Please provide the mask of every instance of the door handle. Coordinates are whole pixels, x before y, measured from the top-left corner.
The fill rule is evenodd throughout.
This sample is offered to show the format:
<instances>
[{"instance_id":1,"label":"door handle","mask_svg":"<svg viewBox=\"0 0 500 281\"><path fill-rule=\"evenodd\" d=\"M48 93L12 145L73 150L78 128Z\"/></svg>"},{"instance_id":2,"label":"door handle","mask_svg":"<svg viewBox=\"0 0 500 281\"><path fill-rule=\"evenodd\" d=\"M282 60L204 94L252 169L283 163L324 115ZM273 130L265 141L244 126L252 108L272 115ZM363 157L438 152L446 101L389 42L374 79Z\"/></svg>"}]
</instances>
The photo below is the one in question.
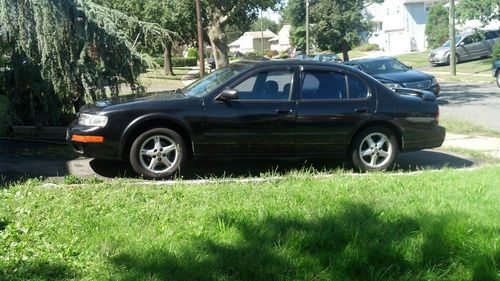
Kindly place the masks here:
<instances>
[{"instance_id":1,"label":"door handle","mask_svg":"<svg viewBox=\"0 0 500 281\"><path fill-rule=\"evenodd\" d=\"M289 109L276 109L276 113L279 114L289 114L293 113L293 110Z\"/></svg>"},{"instance_id":2,"label":"door handle","mask_svg":"<svg viewBox=\"0 0 500 281\"><path fill-rule=\"evenodd\" d=\"M357 113L368 113L369 109L366 107L359 107L361 108L356 108L355 111Z\"/></svg>"}]
</instances>

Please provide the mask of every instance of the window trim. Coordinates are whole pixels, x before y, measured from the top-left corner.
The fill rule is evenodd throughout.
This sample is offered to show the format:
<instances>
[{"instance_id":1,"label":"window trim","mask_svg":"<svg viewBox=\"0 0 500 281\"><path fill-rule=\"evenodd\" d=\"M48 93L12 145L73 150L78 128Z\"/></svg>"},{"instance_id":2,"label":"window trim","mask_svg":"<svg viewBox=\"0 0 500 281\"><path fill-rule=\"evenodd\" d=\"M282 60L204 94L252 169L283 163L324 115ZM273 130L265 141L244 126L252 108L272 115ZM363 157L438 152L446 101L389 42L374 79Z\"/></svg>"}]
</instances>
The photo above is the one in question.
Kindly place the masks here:
<instances>
[{"instance_id":1,"label":"window trim","mask_svg":"<svg viewBox=\"0 0 500 281\"><path fill-rule=\"evenodd\" d=\"M319 66L306 66L308 67L301 66L300 73L300 94L297 100L303 102L314 102L319 101L323 102L327 101L332 102L358 102L370 100L372 97L372 90L369 84L362 78L358 75L354 73L340 69L327 68ZM347 98L343 99L302 99L302 92L305 75L307 71L315 71L334 72L342 74L345 76L346 89L347 93ZM350 92L348 80L348 75L352 75L361 80L365 85L367 89L367 96L364 98L350 98Z\"/></svg>"},{"instance_id":2,"label":"window trim","mask_svg":"<svg viewBox=\"0 0 500 281\"><path fill-rule=\"evenodd\" d=\"M243 102L247 103L252 102L257 102L261 103L266 102L281 102L279 103L291 102L293 97L293 91L295 80L296 66L289 65L287 66L274 66L263 68L257 68L246 73L236 80L232 82L226 87L224 89L228 88L232 89L254 75L259 73L283 70L291 70L290 92L288 98L288 99L277 100L267 99L244 100L236 99L231 101L236 102ZM220 94L215 96L221 95Z\"/></svg>"}]
</instances>

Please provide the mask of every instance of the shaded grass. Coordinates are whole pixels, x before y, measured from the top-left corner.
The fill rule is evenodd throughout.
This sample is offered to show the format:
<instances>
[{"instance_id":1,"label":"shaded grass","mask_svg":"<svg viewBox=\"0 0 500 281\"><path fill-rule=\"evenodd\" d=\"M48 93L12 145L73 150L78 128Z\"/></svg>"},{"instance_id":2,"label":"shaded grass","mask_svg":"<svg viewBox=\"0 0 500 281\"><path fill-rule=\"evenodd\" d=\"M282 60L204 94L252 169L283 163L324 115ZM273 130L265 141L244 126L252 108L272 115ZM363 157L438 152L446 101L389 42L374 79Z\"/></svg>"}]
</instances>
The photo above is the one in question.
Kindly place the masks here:
<instances>
[{"instance_id":1,"label":"shaded grass","mask_svg":"<svg viewBox=\"0 0 500 281\"><path fill-rule=\"evenodd\" d=\"M307 173L294 173L282 179L255 183L226 182L192 186L180 182L174 186L154 186L129 185L120 180L81 187L67 187L45 189L36 184L19 185L0 192L0 219L10 222L0 234L0 275L9 280L50 280L58 278L92 280L486 280L497 280L500 257L498 246L500 229L499 190L500 166L489 166L474 170L448 170L399 175L390 173L355 176L339 173L331 177L318 179Z\"/></svg>"},{"instance_id":2,"label":"shaded grass","mask_svg":"<svg viewBox=\"0 0 500 281\"><path fill-rule=\"evenodd\" d=\"M475 136L480 136L495 137L500 138L500 131L484 127L476 124L461 120L441 119L440 122L442 126L446 127L447 131L453 133L457 134L461 134Z\"/></svg>"},{"instance_id":3,"label":"shaded grass","mask_svg":"<svg viewBox=\"0 0 500 281\"><path fill-rule=\"evenodd\" d=\"M427 59L429 52L427 51L423 51L421 52L413 52L396 56L396 58L405 64L414 68L418 68L423 67L430 66L430 65Z\"/></svg>"}]
</instances>

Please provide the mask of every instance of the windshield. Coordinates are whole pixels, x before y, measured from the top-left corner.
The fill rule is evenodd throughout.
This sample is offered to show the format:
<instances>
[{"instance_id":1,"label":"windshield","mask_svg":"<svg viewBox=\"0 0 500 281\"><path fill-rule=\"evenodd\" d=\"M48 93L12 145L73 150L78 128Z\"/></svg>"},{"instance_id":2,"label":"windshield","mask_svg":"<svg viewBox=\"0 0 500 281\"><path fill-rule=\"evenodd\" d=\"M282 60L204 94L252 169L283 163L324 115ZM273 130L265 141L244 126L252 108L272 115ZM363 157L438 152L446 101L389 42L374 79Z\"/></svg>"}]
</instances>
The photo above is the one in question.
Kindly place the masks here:
<instances>
[{"instance_id":1,"label":"windshield","mask_svg":"<svg viewBox=\"0 0 500 281\"><path fill-rule=\"evenodd\" d=\"M448 40L441 46L444 47L450 47L450 40ZM456 36L455 39L455 43L457 44L462 38L462 36Z\"/></svg>"},{"instance_id":2,"label":"windshield","mask_svg":"<svg viewBox=\"0 0 500 281\"><path fill-rule=\"evenodd\" d=\"M395 59L386 59L384 60L379 60L375 61L365 62L361 64L364 71L367 73L371 75L388 73L401 72L405 72L411 69L405 65L397 60Z\"/></svg>"},{"instance_id":3,"label":"windshield","mask_svg":"<svg viewBox=\"0 0 500 281\"><path fill-rule=\"evenodd\" d=\"M186 95L193 97L199 97L204 96L219 86L240 73L249 67L251 65L241 64L231 64L228 66L220 69L212 73L197 81L183 89Z\"/></svg>"}]
</instances>

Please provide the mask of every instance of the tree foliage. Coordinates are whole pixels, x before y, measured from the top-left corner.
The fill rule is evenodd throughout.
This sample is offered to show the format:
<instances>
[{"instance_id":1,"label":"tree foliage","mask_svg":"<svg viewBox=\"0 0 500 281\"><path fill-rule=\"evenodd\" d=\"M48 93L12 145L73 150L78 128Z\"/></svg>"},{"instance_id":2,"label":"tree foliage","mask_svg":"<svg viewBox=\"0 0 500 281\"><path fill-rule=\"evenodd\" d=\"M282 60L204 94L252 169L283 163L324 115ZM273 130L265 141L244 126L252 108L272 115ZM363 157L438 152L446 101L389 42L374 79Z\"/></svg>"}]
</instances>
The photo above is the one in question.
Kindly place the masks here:
<instances>
[{"instance_id":1,"label":"tree foliage","mask_svg":"<svg viewBox=\"0 0 500 281\"><path fill-rule=\"evenodd\" d=\"M118 94L119 85L124 82L136 88L138 75L144 68L145 64L140 54L135 51L130 40L125 31L134 28L141 28L151 36L168 36L169 32L157 25L137 20L120 12L106 8L86 0L62 0L58 1L46 0L0 0L0 34L5 34L5 42L12 46L9 56L9 72L5 76L7 95L16 110L16 123L40 125L64 125L63 116L72 112L74 103L86 99L97 99L105 96L105 89L110 88L113 94Z\"/></svg>"},{"instance_id":2,"label":"tree foliage","mask_svg":"<svg viewBox=\"0 0 500 281\"><path fill-rule=\"evenodd\" d=\"M477 19L481 20L485 24L486 24L493 20L500 20L500 0L460 0L457 5L457 13L459 17L462 21L466 20Z\"/></svg>"},{"instance_id":3,"label":"tree foliage","mask_svg":"<svg viewBox=\"0 0 500 281\"><path fill-rule=\"evenodd\" d=\"M217 67L222 67L228 64L228 42L225 32L228 24L240 29L247 29L257 17L261 9L275 8L281 1L279 0L250 0L244 1L222 0L207 0L202 2L203 4L204 14L206 15L208 36L216 62Z\"/></svg>"},{"instance_id":4,"label":"tree foliage","mask_svg":"<svg viewBox=\"0 0 500 281\"><path fill-rule=\"evenodd\" d=\"M291 25L290 36L291 44L296 47L300 49L305 49L306 45L306 32L305 28L306 16L306 5L304 0L289 0L286 7L283 10L283 17L285 22ZM314 1L312 4L314 5Z\"/></svg>"},{"instance_id":5,"label":"tree foliage","mask_svg":"<svg viewBox=\"0 0 500 281\"><path fill-rule=\"evenodd\" d=\"M134 43L138 51L147 53L156 56L160 53L164 53L164 61L165 71L167 75L173 75L172 66L172 48L174 44L190 44L194 42L196 37L196 29L195 2L191 0L130 0L126 1L120 0L94 0L95 3L101 4L107 7L121 11L126 14L137 18L144 21L158 24L163 28L171 30L175 29L174 34L170 37L149 37L143 32L142 28L134 28L128 31L130 37L134 39Z\"/></svg>"},{"instance_id":6,"label":"tree foliage","mask_svg":"<svg viewBox=\"0 0 500 281\"><path fill-rule=\"evenodd\" d=\"M321 0L311 8L311 14L314 25L312 29L315 42L320 49L335 52L342 52L344 56L344 60L348 60L348 52L354 46L360 43L361 38L361 34L370 30L370 25L365 18L362 12L364 5L364 0Z\"/></svg>"},{"instance_id":7,"label":"tree foliage","mask_svg":"<svg viewBox=\"0 0 500 281\"><path fill-rule=\"evenodd\" d=\"M439 47L441 45L449 38L449 14L447 9L441 4L435 4L429 12L427 24L425 30L425 35L426 33L428 47L433 48Z\"/></svg>"},{"instance_id":8,"label":"tree foliage","mask_svg":"<svg viewBox=\"0 0 500 281\"><path fill-rule=\"evenodd\" d=\"M280 28L279 24L270 19L265 17L261 17L254 21L251 27L251 31L260 31L262 26L263 31L267 29L275 33L278 33Z\"/></svg>"}]
</instances>

